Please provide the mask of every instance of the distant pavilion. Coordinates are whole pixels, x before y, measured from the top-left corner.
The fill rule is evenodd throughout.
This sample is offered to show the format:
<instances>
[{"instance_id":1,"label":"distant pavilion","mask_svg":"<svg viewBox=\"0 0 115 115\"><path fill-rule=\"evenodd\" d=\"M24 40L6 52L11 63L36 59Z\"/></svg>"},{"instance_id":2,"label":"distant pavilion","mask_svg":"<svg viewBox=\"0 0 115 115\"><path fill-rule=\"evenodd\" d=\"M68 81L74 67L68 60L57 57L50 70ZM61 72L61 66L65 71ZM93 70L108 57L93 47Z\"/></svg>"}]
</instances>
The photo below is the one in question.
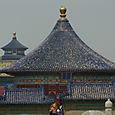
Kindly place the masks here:
<instances>
[{"instance_id":1,"label":"distant pavilion","mask_svg":"<svg viewBox=\"0 0 115 115\"><path fill-rule=\"evenodd\" d=\"M28 48L20 43L17 39L16 36L16 32L13 33L13 38L12 39L8 44L1 48L4 52L4 55L0 58L3 60L18 60L24 56L25 56L25 50L29 49Z\"/></svg>"}]
</instances>

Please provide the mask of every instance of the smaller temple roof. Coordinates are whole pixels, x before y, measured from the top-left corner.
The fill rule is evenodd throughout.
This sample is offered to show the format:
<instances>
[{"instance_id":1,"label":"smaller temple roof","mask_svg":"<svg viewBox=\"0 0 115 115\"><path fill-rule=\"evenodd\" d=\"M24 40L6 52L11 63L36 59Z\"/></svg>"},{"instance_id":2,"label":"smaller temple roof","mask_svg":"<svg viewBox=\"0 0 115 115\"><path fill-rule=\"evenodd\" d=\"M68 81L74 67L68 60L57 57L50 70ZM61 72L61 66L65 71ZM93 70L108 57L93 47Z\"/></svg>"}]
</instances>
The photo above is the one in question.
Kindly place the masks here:
<instances>
[{"instance_id":1,"label":"smaller temple roof","mask_svg":"<svg viewBox=\"0 0 115 115\"><path fill-rule=\"evenodd\" d=\"M24 50L29 49L27 47L23 45L17 40L16 36L16 32L13 32L13 38L12 39L8 44L1 48L1 49L5 50L10 49L22 49Z\"/></svg>"}]
</instances>

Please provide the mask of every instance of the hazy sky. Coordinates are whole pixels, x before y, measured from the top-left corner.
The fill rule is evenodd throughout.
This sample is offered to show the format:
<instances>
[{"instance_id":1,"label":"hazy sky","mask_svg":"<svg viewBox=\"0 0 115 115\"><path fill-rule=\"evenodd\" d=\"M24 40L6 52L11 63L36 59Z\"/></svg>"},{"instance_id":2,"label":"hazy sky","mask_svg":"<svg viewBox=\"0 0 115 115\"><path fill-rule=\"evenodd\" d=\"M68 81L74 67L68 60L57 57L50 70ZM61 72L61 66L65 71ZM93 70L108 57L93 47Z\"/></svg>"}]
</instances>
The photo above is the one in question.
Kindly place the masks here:
<instances>
[{"instance_id":1,"label":"hazy sky","mask_svg":"<svg viewBox=\"0 0 115 115\"><path fill-rule=\"evenodd\" d=\"M115 62L115 0L0 0L0 47L4 46L5 45L11 41L12 37L12 32L16 31L17 35L17 39L26 46L30 49L26 52L28 53L29 52L38 46L49 34L55 25L57 20L59 19L59 9L61 5L64 5L67 9L67 17L75 31L85 43L98 53L114 62ZM0 55L3 55L3 51L1 49L0 51Z\"/></svg>"}]
</instances>

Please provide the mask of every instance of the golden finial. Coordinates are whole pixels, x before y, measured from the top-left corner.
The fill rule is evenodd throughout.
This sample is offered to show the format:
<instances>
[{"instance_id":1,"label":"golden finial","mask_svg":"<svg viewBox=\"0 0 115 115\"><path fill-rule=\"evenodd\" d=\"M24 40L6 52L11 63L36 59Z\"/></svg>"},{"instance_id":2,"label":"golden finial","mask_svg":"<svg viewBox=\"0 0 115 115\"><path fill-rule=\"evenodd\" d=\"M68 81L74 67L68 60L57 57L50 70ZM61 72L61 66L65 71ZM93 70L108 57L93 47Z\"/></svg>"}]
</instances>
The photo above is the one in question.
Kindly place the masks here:
<instances>
[{"instance_id":1,"label":"golden finial","mask_svg":"<svg viewBox=\"0 0 115 115\"><path fill-rule=\"evenodd\" d=\"M67 9L63 6L61 6L60 11L60 19L62 20L66 19L66 11Z\"/></svg>"},{"instance_id":2,"label":"golden finial","mask_svg":"<svg viewBox=\"0 0 115 115\"><path fill-rule=\"evenodd\" d=\"M13 36L16 37L16 32L13 32Z\"/></svg>"}]
</instances>

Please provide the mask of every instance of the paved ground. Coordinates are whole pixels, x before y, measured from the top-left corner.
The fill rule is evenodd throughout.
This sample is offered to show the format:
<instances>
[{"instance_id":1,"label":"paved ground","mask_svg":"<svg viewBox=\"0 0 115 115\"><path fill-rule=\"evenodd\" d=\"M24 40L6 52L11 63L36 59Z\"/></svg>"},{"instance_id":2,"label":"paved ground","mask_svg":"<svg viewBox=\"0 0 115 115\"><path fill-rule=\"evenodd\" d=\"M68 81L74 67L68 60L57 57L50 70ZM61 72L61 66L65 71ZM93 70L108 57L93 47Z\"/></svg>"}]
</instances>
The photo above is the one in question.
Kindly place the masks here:
<instances>
[{"instance_id":1,"label":"paved ground","mask_svg":"<svg viewBox=\"0 0 115 115\"><path fill-rule=\"evenodd\" d=\"M65 115L80 115L86 111L67 111L66 110ZM113 115L115 115L115 111L113 111Z\"/></svg>"}]
</instances>

